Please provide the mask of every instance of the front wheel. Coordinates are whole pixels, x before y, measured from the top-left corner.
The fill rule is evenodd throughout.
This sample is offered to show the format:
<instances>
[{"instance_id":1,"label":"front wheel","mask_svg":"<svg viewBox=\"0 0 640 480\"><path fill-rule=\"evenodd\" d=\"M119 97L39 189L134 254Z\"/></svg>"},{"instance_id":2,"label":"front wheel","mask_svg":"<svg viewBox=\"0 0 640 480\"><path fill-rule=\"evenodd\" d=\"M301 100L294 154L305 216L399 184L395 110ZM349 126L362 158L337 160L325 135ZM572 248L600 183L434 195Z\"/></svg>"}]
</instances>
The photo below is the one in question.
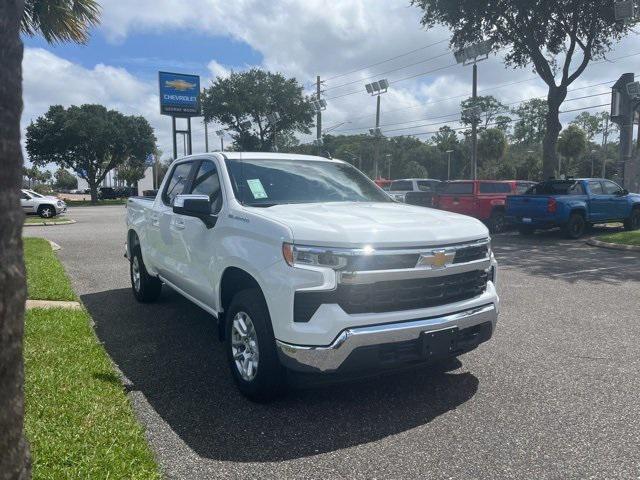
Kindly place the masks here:
<instances>
[{"instance_id":1,"label":"front wheel","mask_svg":"<svg viewBox=\"0 0 640 480\"><path fill-rule=\"evenodd\" d=\"M565 234L568 238L573 239L577 239L581 237L584 233L586 228L586 223L585 219L583 215L579 213L574 213L570 216L569 220L564 229Z\"/></svg>"},{"instance_id":2,"label":"front wheel","mask_svg":"<svg viewBox=\"0 0 640 480\"><path fill-rule=\"evenodd\" d=\"M130 265L130 276L133 294L138 301L142 303L150 303L156 301L159 297L161 293L162 283L159 279L150 275L147 271L142 258L140 247L136 246L133 250Z\"/></svg>"},{"instance_id":3,"label":"front wheel","mask_svg":"<svg viewBox=\"0 0 640 480\"><path fill-rule=\"evenodd\" d=\"M42 218L51 218L55 216L56 212L54 207L50 205L41 205L38 209L37 214Z\"/></svg>"},{"instance_id":4,"label":"front wheel","mask_svg":"<svg viewBox=\"0 0 640 480\"><path fill-rule=\"evenodd\" d=\"M235 382L242 394L252 400L262 402L273 399L283 391L285 372L278 358L274 336L267 306L262 294L258 289L249 289L238 292L233 298L226 315L225 347L230 368Z\"/></svg>"},{"instance_id":5,"label":"front wheel","mask_svg":"<svg viewBox=\"0 0 640 480\"><path fill-rule=\"evenodd\" d=\"M634 208L631 213L630 217L624 221L624 226L625 230L630 231L636 230L640 229L640 208Z\"/></svg>"}]
</instances>

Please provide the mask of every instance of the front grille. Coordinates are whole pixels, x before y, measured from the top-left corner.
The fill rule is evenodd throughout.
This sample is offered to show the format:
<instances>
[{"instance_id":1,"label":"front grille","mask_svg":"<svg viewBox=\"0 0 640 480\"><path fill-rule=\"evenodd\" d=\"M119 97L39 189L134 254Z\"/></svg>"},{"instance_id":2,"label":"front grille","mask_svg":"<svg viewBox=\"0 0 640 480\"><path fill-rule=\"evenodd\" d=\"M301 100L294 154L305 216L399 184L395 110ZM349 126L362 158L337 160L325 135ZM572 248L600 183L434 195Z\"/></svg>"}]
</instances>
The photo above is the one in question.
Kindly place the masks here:
<instances>
[{"instance_id":1,"label":"front grille","mask_svg":"<svg viewBox=\"0 0 640 480\"><path fill-rule=\"evenodd\" d=\"M456 264L460 263L464 263L472 261L484 259L488 257L488 245L483 245L479 246L472 246L460 249L456 253L453 263Z\"/></svg>"},{"instance_id":2,"label":"front grille","mask_svg":"<svg viewBox=\"0 0 640 480\"><path fill-rule=\"evenodd\" d=\"M472 298L484 292L487 284L487 272L480 270L439 277L391 281L385 281L361 285L339 284L335 291L323 292L296 292L294 302L294 322L308 322L320 305L325 304L338 304L347 314L391 312L438 306Z\"/></svg>"}]
</instances>

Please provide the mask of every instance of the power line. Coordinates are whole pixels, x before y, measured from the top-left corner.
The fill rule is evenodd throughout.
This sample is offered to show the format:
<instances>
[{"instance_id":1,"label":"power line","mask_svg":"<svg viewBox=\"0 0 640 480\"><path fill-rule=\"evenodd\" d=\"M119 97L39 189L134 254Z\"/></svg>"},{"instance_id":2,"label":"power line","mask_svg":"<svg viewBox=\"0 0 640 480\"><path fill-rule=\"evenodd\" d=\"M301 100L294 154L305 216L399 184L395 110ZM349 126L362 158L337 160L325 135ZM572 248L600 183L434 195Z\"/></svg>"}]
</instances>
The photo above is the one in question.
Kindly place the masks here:
<instances>
[{"instance_id":1,"label":"power line","mask_svg":"<svg viewBox=\"0 0 640 480\"><path fill-rule=\"evenodd\" d=\"M420 47L402 54L397 55L378 62L361 67L360 68L326 78L325 81L329 81L334 79L343 77L375 66L380 65L399 58L407 56L411 54L449 41L448 39L444 39L433 43Z\"/></svg>"}]
</instances>

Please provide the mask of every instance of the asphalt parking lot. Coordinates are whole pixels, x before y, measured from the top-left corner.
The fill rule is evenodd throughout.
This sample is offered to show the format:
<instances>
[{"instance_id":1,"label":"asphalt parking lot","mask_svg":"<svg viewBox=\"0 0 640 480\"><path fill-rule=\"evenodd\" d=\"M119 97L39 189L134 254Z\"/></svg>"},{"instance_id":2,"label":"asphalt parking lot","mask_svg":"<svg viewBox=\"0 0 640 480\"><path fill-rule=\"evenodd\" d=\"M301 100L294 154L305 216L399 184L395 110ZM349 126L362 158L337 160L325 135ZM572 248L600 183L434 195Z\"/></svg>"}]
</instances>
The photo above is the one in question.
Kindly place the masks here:
<instances>
[{"instance_id":1,"label":"asphalt parking lot","mask_svg":"<svg viewBox=\"0 0 640 480\"><path fill-rule=\"evenodd\" d=\"M357 383L296 391L270 405L255 405L241 397L231 382L211 316L166 288L158 304L140 306L129 291L128 263L123 254L125 208L121 206L74 208L69 214L79 222L74 225L26 228L25 235L46 237L62 246L59 254L79 295L94 319L97 335L127 380L127 390L167 478L295 478L490 479L503 478L544 479L640 479L640 253L607 250L564 239L554 232L524 238L512 233L494 238L494 249L500 265L499 288L503 307L494 339L464 357L446 373L422 370Z\"/></svg>"}]
</instances>

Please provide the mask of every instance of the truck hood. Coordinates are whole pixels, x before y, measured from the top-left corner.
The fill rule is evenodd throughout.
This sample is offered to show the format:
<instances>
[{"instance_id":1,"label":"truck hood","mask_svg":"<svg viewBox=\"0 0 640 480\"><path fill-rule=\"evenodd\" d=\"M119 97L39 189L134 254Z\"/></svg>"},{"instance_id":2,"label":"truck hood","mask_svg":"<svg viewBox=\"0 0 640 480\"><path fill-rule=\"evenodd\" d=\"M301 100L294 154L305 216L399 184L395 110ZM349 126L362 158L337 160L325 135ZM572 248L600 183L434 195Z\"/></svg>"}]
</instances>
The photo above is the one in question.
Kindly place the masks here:
<instances>
[{"instance_id":1,"label":"truck hood","mask_svg":"<svg viewBox=\"0 0 640 480\"><path fill-rule=\"evenodd\" d=\"M291 229L295 243L316 246L357 247L368 245L375 247L443 245L479 239L488 237L488 230L481 222L471 217L429 208L397 203L336 202L332 203L292 204L278 205L267 208L251 208L252 212L286 225Z\"/></svg>"}]
</instances>

